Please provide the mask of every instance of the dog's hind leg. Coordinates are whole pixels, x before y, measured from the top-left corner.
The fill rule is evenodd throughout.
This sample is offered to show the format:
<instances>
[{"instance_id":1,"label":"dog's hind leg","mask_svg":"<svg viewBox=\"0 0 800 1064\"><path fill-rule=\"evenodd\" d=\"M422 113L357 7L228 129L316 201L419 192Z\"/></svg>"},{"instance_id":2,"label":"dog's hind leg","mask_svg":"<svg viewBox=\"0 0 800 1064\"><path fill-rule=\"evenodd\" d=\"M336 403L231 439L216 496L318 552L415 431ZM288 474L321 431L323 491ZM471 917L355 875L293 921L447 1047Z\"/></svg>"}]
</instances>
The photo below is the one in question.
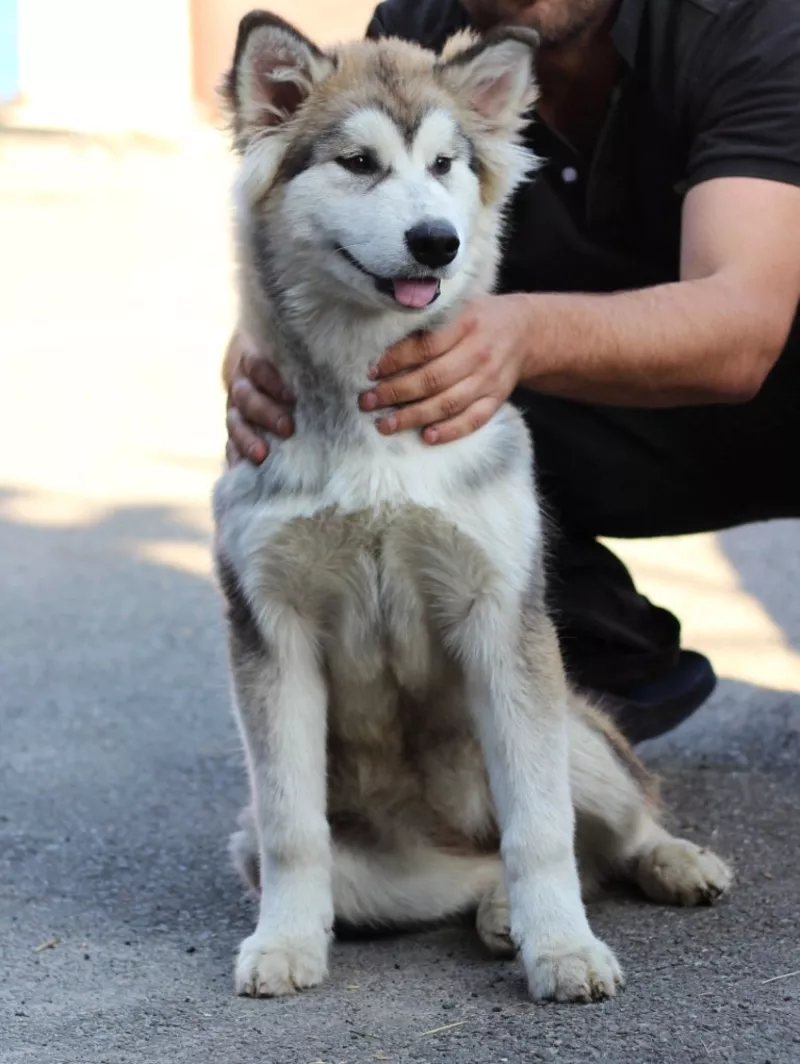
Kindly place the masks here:
<instances>
[{"instance_id":1,"label":"dog's hind leg","mask_svg":"<svg viewBox=\"0 0 800 1064\"><path fill-rule=\"evenodd\" d=\"M333 877L336 918L344 923L359 927L399 927L435 923L477 910L476 925L479 935L492 953L508 952L508 913L503 884L503 869L499 854L461 854L439 850L424 841L418 844L384 853L344 845L336 848Z\"/></svg>"},{"instance_id":2,"label":"dog's hind leg","mask_svg":"<svg viewBox=\"0 0 800 1064\"><path fill-rule=\"evenodd\" d=\"M435 923L476 910L476 929L487 949L495 955L511 955L516 951L510 939L508 906L503 879L503 869L499 854L462 854L439 850L425 841L381 852L349 844L334 844L333 885L335 919L347 926L363 929L391 929ZM234 863L246 885L257 894L260 890L258 842L252 808L247 806L240 817L239 830L232 836L230 848Z\"/></svg>"},{"instance_id":3,"label":"dog's hind leg","mask_svg":"<svg viewBox=\"0 0 800 1064\"><path fill-rule=\"evenodd\" d=\"M579 697L573 696L570 723L570 778L577 823L576 830L577 847L585 897L604 877L621 875L633 880L648 897L659 903L691 906L710 903L727 891L732 881L731 871L719 857L687 840L674 837L660 823L653 779L608 718Z\"/></svg>"}]
</instances>

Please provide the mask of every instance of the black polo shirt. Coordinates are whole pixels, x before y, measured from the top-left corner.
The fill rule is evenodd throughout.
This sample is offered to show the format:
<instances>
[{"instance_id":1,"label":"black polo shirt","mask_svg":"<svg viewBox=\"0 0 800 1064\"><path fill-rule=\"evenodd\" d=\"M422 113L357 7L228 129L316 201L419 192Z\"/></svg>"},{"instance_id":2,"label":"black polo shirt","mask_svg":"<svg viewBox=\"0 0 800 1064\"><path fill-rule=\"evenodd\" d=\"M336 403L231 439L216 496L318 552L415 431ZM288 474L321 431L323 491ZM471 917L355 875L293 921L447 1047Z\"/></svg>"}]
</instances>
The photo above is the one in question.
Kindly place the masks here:
<instances>
[{"instance_id":1,"label":"black polo shirt","mask_svg":"<svg viewBox=\"0 0 800 1064\"><path fill-rule=\"evenodd\" d=\"M682 201L689 187L722 176L759 177L800 186L800 0L622 0L611 34L624 66L592 157L586 158L537 118L526 134L531 148L545 163L533 182L520 189L514 204L501 273L500 291L614 291L678 280ZM450 35L470 23L458 0L385 0L375 11L367 36L400 36L439 50Z\"/></svg>"}]
</instances>

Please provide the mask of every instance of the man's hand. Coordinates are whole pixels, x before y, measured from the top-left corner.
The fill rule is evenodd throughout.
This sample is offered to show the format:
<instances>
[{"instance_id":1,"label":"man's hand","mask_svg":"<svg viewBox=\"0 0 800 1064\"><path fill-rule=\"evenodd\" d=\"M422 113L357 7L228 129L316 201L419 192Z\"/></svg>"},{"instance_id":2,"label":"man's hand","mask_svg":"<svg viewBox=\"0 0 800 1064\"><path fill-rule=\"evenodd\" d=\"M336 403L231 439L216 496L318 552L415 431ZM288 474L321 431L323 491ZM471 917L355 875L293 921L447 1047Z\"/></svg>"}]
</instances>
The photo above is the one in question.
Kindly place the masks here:
<instances>
[{"instance_id":1,"label":"man's hand","mask_svg":"<svg viewBox=\"0 0 800 1064\"><path fill-rule=\"evenodd\" d=\"M529 327L526 298L514 295L484 297L474 302L454 324L435 333L419 335L401 342L384 355L371 372L377 385L359 398L361 409L367 411L405 404L402 409L378 421L378 430L384 434L422 427L424 440L431 444L451 441L475 431L489 420L518 384L524 339ZM237 334L232 340L224 361L223 376L228 392L227 424L228 434L227 457L230 465L245 458L259 465L268 456L268 447L257 431L261 428L286 439L295 431L290 410L294 400L264 353L257 355L247 341Z\"/></svg>"},{"instance_id":2,"label":"man's hand","mask_svg":"<svg viewBox=\"0 0 800 1064\"><path fill-rule=\"evenodd\" d=\"M381 358L370 374L377 382L375 387L360 397L360 408L366 411L401 405L401 409L378 421L378 430L386 435L413 428L422 428L422 438L429 444L445 443L470 434L485 424L507 399L518 383L530 324L529 303L524 295L485 296L473 302L454 324L436 332L414 336L396 345Z\"/></svg>"},{"instance_id":3,"label":"man's hand","mask_svg":"<svg viewBox=\"0 0 800 1064\"><path fill-rule=\"evenodd\" d=\"M223 376L228 389L227 422L228 437L227 458L230 466L245 458L257 464L263 463L269 452L268 446L258 433L258 429L264 429L275 435L287 438L295 431L290 410L294 399L281 380L277 371L267 358L254 352L248 342L237 334L232 340L226 355Z\"/></svg>"}]
</instances>

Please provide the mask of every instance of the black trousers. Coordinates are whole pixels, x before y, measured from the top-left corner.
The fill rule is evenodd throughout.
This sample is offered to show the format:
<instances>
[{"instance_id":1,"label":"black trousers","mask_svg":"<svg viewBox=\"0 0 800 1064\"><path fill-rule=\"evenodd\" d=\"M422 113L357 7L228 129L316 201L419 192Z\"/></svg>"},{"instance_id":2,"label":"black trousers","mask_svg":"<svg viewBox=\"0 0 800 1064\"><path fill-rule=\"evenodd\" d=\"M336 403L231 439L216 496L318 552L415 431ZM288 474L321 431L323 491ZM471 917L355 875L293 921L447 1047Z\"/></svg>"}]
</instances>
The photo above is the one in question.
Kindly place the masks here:
<instances>
[{"instance_id":1,"label":"black trousers","mask_svg":"<svg viewBox=\"0 0 800 1064\"><path fill-rule=\"evenodd\" d=\"M538 481L551 521L549 572L550 598L569 673L579 683L595 690L624 695L641 682L657 679L675 664L680 647L680 621L639 594L624 566L596 537L637 538L715 531L755 521L800 516L800 343L791 343L756 398L748 403L659 410L625 409L553 399L520 390L511 399L523 411L534 438Z\"/></svg>"}]
</instances>

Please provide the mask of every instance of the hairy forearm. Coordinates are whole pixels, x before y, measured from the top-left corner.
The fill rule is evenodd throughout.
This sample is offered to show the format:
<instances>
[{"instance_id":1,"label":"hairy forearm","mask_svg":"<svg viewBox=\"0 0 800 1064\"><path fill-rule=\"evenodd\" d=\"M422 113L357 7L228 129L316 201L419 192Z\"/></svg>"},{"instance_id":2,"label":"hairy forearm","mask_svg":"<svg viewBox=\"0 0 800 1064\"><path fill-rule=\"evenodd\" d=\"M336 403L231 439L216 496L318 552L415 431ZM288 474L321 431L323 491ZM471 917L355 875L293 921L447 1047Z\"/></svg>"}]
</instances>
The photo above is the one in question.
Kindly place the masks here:
<instances>
[{"instance_id":1,"label":"hairy forearm","mask_svg":"<svg viewBox=\"0 0 800 1064\"><path fill-rule=\"evenodd\" d=\"M715 277L608 295L534 294L519 297L528 301L530 346L525 353L520 383L531 390L586 402L657 407L746 400L756 392L781 346L781 320L765 329L763 307L743 299L736 285Z\"/></svg>"}]
</instances>

